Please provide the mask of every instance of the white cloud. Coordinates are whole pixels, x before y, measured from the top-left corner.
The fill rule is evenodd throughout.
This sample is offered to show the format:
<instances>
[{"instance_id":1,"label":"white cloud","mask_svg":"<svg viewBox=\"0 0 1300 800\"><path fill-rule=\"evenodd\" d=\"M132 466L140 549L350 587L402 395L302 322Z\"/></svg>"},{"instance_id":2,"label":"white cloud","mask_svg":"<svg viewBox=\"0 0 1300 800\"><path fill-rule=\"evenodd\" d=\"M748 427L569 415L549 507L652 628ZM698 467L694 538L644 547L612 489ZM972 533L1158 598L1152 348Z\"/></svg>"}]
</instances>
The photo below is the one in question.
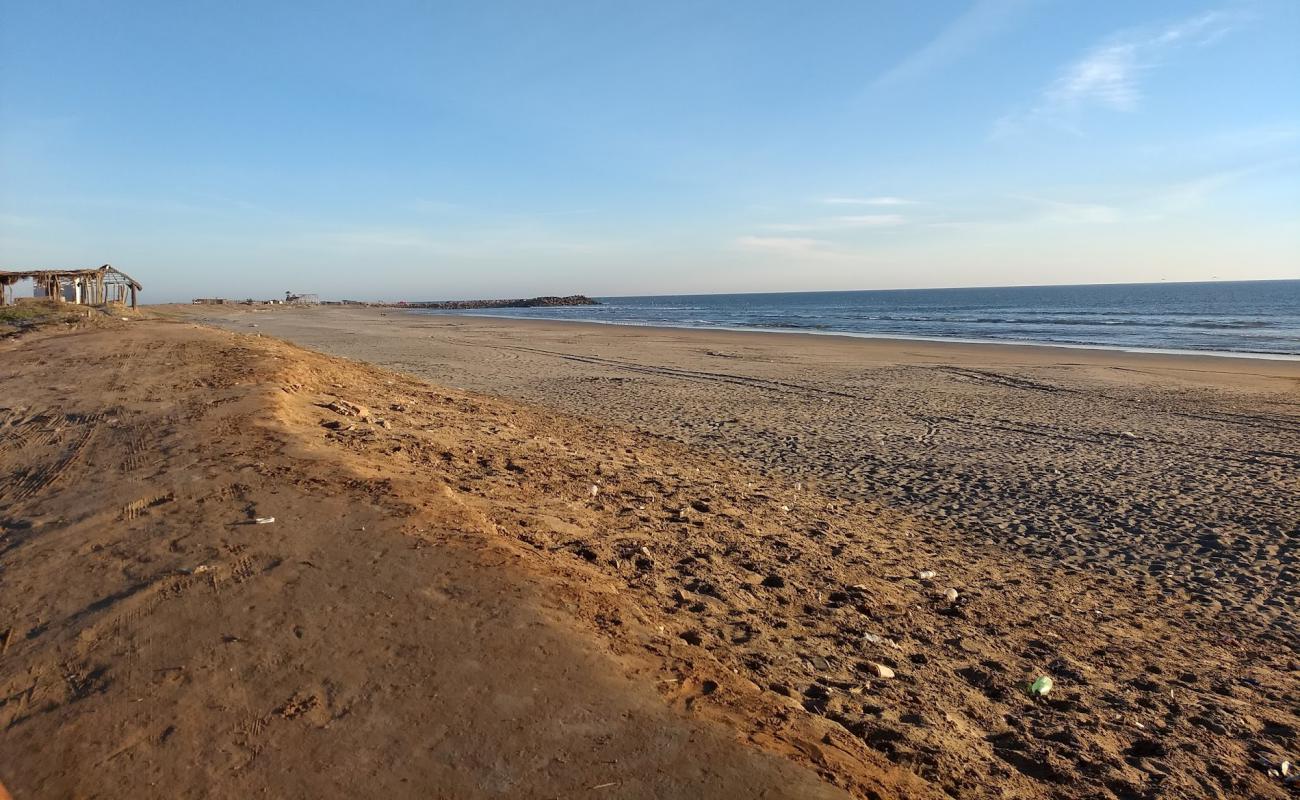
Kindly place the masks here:
<instances>
[{"instance_id":1,"label":"white cloud","mask_svg":"<svg viewBox=\"0 0 1300 800\"><path fill-rule=\"evenodd\" d=\"M1160 156L1188 160L1208 161L1246 156L1257 156L1271 152L1291 151L1293 143L1300 139L1300 121L1288 121L1229 128L1213 132L1206 135L1148 144L1141 147L1139 152L1147 156Z\"/></svg>"},{"instance_id":2,"label":"white cloud","mask_svg":"<svg viewBox=\"0 0 1300 800\"><path fill-rule=\"evenodd\" d=\"M464 206L458 203L438 199L416 198L409 203L409 209L417 213L435 215L458 212L465 210Z\"/></svg>"},{"instance_id":3,"label":"white cloud","mask_svg":"<svg viewBox=\"0 0 1300 800\"><path fill-rule=\"evenodd\" d=\"M830 220L830 224L843 227L892 227L906 224L907 220L902 214L877 214L842 216L835 217Z\"/></svg>"},{"instance_id":4,"label":"white cloud","mask_svg":"<svg viewBox=\"0 0 1300 800\"><path fill-rule=\"evenodd\" d=\"M422 230L410 228L378 228L346 229L304 236L307 245L330 250L361 251L376 255L391 254L450 257L472 259L490 259L504 252L516 253L579 254L596 253L608 248L609 242L602 240L582 240L557 238L546 231L529 228L500 228L460 231L454 236L436 237Z\"/></svg>"},{"instance_id":5,"label":"white cloud","mask_svg":"<svg viewBox=\"0 0 1300 800\"><path fill-rule=\"evenodd\" d=\"M0 213L0 228L6 227L15 228L29 228L42 226L44 222L43 218L5 213Z\"/></svg>"},{"instance_id":6,"label":"white cloud","mask_svg":"<svg viewBox=\"0 0 1300 800\"><path fill-rule=\"evenodd\" d=\"M786 237L743 236L736 239L736 244L743 249L751 250L784 252L795 251L810 251L826 246L828 242L810 238Z\"/></svg>"},{"instance_id":7,"label":"white cloud","mask_svg":"<svg viewBox=\"0 0 1300 800\"><path fill-rule=\"evenodd\" d=\"M855 255L834 248L831 242L819 239L799 237L759 236L740 236L733 242L736 248L753 253L793 260L804 261L835 262L853 260Z\"/></svg>"},{"instance_id":8,"label":"white cloud","mask_svg":"<svg viewBox=\"0 0 1300 800\"><path fill-rule=\"evenodd\" d=\"M359 229L333 232L322 235L319 240L322 244L345 247L370 248L383 250L400 249L410 249L434 251L444 251L448 249L445 244L419 231L399 229Z\"/></svg>"},{"instance_id":9,"label":"white cloud","mask_svg":"<svg viewBox=\"0 0 1300 800\"><path fill-rule=\"evenodd\" d=\"M1282 170L1295 167L1300 161L1300 157L1287 157L1225 170L1221 170L1169 185L1154 194L1148 202L1153 219L1184 212L1200 207L1215 193L1228 186L1252 175Z\"/></svg>"},{"instance_id":10,"label":"white cloud","mask_svg":"<svg viewBox=\"0 0 1300 800\"><path fill-rule=\"evenodd\" d=\"M895 227L907 224L907 218L901 214L890 213L884 214L844 215L803 223L778 223L767 226L770 230L785 231L826 231L865 228L878 228Z\"/></svg>"},{"instance_id":11,"label":"white cloud","mask_svg":"<svg viewBox=\"0 0 1300 800\"><path fill-rule=\"evenodd\" d=\"M1131 42L1107 45L1096 49L1067 69L1045 92L1045 104L1049 106L1075 108L1091 103L1118 110L1131 110L1136 107L1139 96L1135 73L1139 70L1139 45Z\"/></svg>"},{"instance_id":12,"label":"white cloud","mask_svg":"<svg viewBox=\"0 0 1300 800\"><path fill-rule=\"evenodd\" d=\"M1037 221L1053 223L1082 224L1107 224L1121 221L1121 211L1112 205L1097 203L1071 202L1031 197L1025 199L1039 206L1041 211Z\"/></svg>"},{"instance_id":13,"label":"white cloud","mask_svg":"<svg viewBox=\"0 0 1300 800\"><path fill-rule=\"evenodd\" d=\"M1022 9L1030 4L1027 0L978 0L964 13L953 21L926 44L904 58L873 81L872 88L881 89L909 81L941 68L965 55L1006 28Z\"/></svg>"},{"instance_id":14,"label":"white cloud","mask_svg":"<svg viewBox=\"0 0 1300 800\"><path fill-rule=\"evenodd\" d=\"M1300 156L1287 156L1189 176L1161 184L1114 188L1103 197L1065 200L1031 195L1013 195L984 199L980 215L925 222L924 226L943 229L972 230L1027 231L1031 229L1073 227L1134 223L1143 224L1153 221L1172 219L1212 205L1214 195L1235 184L1261 174L1275 180L1287 180L1286 172L1300 167Z\"/></svg>"},{"instance_id":15,"label":"white cloud","mask_svg":"<svg viewBox=\"0 0 1300 800\"><path fill-rule=\"evenodd\" d=\"M821 198L820 202L829 205L857 205L880 206L901 206L918 204L919 201L893 196L863 197L832 196Z\"/></svg>"},{"instance_id":16,"label":"white cloud","mask_svg":"<svg viewBox=\"0 0 1300 800\"><path fill-rule=\"evenodd\" d=\"M1143 73L1160 65L1173 49L1209 45L1240 24L1241 16L1213 10L1156 31L1119 33L1094 47L1066 68L1043 91L1038 100L1029 110L1007 114L995 122L992 132L994 139L1016 134L1035 123L1043 123L1079 133L1078 119L1087 109L1096 108L1129 113L1138 108L1142 100L1141 79Z\"/></svg>"},{"instance_id":17,"label":"white cloud","mask_svg":"<svg viewBox=\"0 0 1300 800\"><path fill-rule=\"evenodd\" d=\"M958 230L1014 230L1025 231L1043 226L1074 226L1112 224L1124 221L1126 217L1123 207L1107 203L1080 201L1067 201L1035 196L1014 195L987 199L983 205L1001 205L1002 209L994 210L986 209L982 215L955 219L941 220L925 223L929 227Z\"/></svg>"}]
</instances>

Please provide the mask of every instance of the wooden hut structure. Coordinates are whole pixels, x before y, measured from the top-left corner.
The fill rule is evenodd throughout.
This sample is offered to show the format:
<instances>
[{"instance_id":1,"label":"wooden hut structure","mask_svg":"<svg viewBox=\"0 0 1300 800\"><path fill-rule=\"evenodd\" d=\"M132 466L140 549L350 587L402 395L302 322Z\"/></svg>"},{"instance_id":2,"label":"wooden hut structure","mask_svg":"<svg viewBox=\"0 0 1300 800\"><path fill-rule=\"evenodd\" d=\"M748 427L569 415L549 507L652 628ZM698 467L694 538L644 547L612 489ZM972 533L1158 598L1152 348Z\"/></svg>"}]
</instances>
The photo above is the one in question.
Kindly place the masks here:
<instances>
[{"instance_id":1,"label":"wooden hut structure","mask_svg":"<svg viewBox=\"0 0 1300 800\"><path fill-rule=\"evenodd\" d=\"M29 279L34 283L34 296L55 299L84 305L101 305L111 302L125 303L129 300L131 308L137 308L138 293L143 287L139 282L109 264L98 268L62 270L0 271L0 306L13 302L12 287L21 281Z\"/></svg>"}]
</instances>

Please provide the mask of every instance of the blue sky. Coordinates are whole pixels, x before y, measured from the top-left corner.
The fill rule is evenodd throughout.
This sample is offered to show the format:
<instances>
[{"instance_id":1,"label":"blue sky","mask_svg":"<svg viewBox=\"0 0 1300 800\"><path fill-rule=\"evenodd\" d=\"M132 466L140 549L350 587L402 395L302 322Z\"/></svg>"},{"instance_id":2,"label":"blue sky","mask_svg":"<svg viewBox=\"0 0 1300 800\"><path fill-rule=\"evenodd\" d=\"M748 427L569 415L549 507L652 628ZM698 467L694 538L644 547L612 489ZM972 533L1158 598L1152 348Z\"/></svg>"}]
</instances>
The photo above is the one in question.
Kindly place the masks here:
<instances>
[{"instance_id":1,"label":"blue sky","mask_svg":"<svg viewBox=\"0 0 1300 800\"><path fill-rule=\"evenodd\" d=\"M406 299L584 292L592 295L1300 277L1300 4L1291 0L1231 0L1217 3L996 0L969 2L465 2L0 2L0 268L115 264L141 279L151 302L201 295L270 296L291 289L339 297Z\"/></svg>"}]
</instances>

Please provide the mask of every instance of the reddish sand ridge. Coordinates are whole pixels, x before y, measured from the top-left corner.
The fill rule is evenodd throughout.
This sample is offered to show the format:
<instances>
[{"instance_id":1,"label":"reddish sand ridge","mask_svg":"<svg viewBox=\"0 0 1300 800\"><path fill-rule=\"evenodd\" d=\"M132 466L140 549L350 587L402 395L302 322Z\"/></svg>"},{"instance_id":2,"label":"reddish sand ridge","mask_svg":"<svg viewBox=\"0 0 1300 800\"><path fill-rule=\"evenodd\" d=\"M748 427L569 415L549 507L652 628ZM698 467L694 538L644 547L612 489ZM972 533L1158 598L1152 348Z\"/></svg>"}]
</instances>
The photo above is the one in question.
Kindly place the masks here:
<instances>
[{"instance_id":1,"label":"reddish sand ridge","mask_svg":"<svg viewBox=\"0 0 1300 800\"><path fill-rule=\"evenodd\" d=\"M834 796L836 785L856 796L1083 797L1285 797L1285 788L1256 762L1274 762L1296 745L1295 656L1141 584L1057 572L862 501L849 502L758 475L725 455L428 384L277 343L156 321L38 334L0 345L3 610L11 622L0 661L0 774L19 797L102 793L109 796L385 795L408 796ZM1023 686L1045 672L1058 682L1048 698L1030 699Z\"/></svg>"},{"instance_id":2,"label":"reddish sand ridge","mask_svg":"<svg viewBox=\"0 0 1300 800\"><path fill-rule=\"evenodd\" d=\"M27 337L0 345L5 396L0 415L4 629L0 673L0 776L18 797L245 797L249 796L548 797L607 793L633 797L841 797L812 770L823 730L803 720L754 727L777 755L741 744L725 724L726 707L682 717L660 698L685 709L706 692L734 692L735 675L720 674L711 682L647 657L641 640L668 641L616 595L615 585L586 571L534 572L510 539L488 535L491 525L440 472L414 468L443 451L439 441L450 435L461 449L492 440L474 429L509 423L510 412L482 413L464 396L276 345L176 324L139 322ZM845 787L888 787L890 796L931 797L920 781L880 763L832 754L817 756ZM387 408L391 430L325 409L339 394ZM613 653L591 632L590 620L619 621L625 641ZM356 425L387 440L374 452L356 447ZM412 407L406 414L389 409L397 397ZM467 428L444 430L449 414ZM321 421L347 423L343 431L323 428Z\"/></svg>"}]
</instances>

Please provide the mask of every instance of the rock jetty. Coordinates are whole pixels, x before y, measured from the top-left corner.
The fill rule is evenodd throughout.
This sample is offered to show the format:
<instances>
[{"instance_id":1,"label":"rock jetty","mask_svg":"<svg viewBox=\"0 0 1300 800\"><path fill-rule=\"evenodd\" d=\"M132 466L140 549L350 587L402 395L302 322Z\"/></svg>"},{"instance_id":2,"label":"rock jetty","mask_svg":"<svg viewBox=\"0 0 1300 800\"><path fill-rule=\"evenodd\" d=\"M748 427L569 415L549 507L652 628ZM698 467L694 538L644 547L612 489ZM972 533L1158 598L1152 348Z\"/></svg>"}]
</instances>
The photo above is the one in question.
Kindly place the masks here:
<instances>
[{"instance_id":1,"label":"rock jetty","mask_svg":"<svg viewBox=\"0 0 1300 800\"><path fill-rule=\"evenodd\" d=\"M396 304L410 308L445 309L475 309L583 306L599 305L598 302L584 295L572 295L568 296L545 296L526 299L492 300L477 300L410 302Z\"/></svg>"}]
</instances>

